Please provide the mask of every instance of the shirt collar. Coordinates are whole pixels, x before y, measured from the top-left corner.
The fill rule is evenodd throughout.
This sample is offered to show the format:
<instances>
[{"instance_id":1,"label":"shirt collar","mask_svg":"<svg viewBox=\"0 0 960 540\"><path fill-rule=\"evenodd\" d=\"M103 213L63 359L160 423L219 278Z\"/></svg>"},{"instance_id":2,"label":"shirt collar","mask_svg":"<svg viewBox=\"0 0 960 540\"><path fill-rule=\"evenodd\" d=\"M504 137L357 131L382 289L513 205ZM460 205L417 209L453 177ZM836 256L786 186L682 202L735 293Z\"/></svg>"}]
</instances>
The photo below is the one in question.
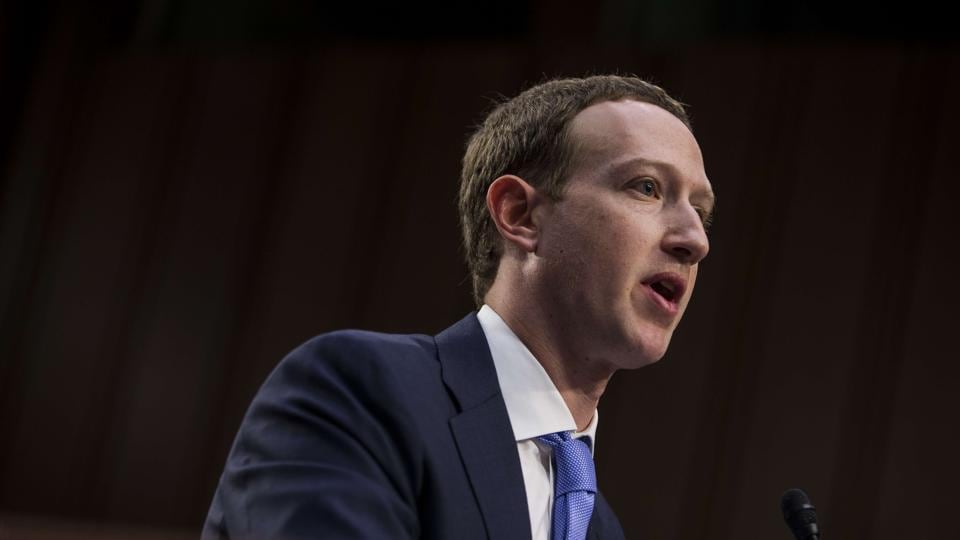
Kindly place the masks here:
<instances>
[{"instance_id":1,"label":"shirt collar","mask_svg":"<svg viewBox=\"0 0 960 540\"><path fill-rule=\"evenodd\" d=\"M547 373L529 350L496 312L489 305L483 305L477 316L488 343L502 393L516 441L521 441L552 433L564 431L572 432L574 437L589 436L591 451L595 448L598 414L596 410L585 431L577 432L575 422L561 395Z\"/></svg>"}]
</instances>

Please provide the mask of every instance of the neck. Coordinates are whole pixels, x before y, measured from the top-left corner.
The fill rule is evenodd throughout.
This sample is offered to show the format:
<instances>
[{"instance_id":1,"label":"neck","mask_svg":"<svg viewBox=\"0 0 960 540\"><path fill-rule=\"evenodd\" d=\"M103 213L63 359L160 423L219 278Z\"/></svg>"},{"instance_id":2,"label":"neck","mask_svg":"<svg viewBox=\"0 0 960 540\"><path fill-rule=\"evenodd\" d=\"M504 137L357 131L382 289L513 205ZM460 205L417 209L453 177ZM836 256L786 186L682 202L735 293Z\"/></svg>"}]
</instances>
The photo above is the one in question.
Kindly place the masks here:
<instances>
[{"instance_id":1,"label":"neck","mask_svg":"<svg viewBox=\"0 0 960 540\"><path fill-rule=\"evenodd\" d=\"M555 328L550 317L533 309L520 309L508 302L502 302L495 294L489 294L486 301L497 313L531 352L544 369L558 390L573 418L578 430L583 430L589 425L608 382L614 371L606 362L590 356L587 352L577 350L573 344L565 343L564 336L570 333L561 328Z\"/></svg>"}]
</instances>

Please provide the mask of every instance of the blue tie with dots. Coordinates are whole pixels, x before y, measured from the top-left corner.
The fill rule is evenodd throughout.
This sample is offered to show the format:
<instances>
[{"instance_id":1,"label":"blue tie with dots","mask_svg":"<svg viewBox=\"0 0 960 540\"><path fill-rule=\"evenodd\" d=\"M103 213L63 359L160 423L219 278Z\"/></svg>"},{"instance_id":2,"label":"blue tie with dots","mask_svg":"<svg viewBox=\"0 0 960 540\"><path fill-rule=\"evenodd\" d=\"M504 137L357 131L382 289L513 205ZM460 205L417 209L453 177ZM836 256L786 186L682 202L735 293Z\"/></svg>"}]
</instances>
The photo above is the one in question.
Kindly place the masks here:
<instances>
[{"instance_id":1,"label":"blue tie with dots","mask_svg":"<svg viewBox=\"0 0 960 540\"><path fill-rule=\"evenodd\" d=\"M538 437L538 440L553 447L555 477L552 528L551 540L581 540L585 539L592 514L596 490L596 479L594 465L587 438L573 439L569 432L560 432Z\"/></svg>"}]
</instances>

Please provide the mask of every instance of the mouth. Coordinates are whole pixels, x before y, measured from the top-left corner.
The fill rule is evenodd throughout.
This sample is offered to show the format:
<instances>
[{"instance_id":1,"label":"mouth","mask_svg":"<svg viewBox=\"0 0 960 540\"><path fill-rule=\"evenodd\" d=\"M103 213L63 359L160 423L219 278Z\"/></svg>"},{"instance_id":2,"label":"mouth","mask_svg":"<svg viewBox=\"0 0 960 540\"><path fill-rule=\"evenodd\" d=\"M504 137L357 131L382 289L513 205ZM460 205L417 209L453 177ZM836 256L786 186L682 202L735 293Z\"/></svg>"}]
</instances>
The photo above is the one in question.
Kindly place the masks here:
<instances>
[{"instance_id":1,"label":"mouth","mask_svg":"<svg viewBox=\"0 0 960 540\"><path fill-rule=\"evenodd\" d=\"M677 274L665 272L654 275L642 282L655 303L668 312L674 314L679 311L680 300L682 299L686 286L684 280Z\"/></svg>"}]
</instances>

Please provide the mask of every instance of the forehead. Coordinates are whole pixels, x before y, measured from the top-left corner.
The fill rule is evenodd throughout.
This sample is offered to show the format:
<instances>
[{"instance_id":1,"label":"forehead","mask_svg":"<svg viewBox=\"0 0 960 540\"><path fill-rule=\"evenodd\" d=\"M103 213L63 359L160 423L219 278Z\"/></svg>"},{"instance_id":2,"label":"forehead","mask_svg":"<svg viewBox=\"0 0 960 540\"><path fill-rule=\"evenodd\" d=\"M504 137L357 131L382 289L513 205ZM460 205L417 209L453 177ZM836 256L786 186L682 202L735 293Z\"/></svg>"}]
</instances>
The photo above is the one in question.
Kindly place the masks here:
<instances>
[{"instance_id":1,"label":"forehead","mask_svg":"<svg viewBox=\"0 0 960 540\"><path fill-rule=\"evenodd\" d=\"M571 121L569 129L569 140L573 147L572 174L587 168L591 171L598 172L631 162L659 163L674 169L682 177L709 187L704 168L701 151L693 135L683 122L665 110L653 104L631 100L602 102L592 105L582 111Z\"/></svg>"}]
</instances>

